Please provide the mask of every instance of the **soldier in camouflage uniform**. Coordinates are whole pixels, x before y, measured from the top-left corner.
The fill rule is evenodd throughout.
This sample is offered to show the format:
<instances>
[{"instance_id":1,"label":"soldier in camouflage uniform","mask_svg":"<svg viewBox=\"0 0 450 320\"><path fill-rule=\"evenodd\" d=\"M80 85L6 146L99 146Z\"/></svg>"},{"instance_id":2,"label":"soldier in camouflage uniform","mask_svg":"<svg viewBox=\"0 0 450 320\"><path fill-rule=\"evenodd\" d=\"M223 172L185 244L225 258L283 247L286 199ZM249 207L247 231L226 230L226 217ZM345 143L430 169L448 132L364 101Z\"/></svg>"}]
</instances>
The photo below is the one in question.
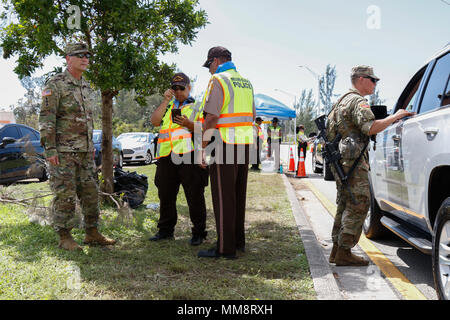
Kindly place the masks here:
<instances>
[{"instance_id":1,"label":"soldier in camouflage uniform","mask_svg":"<svg viewBox=\"0 0 450 320\"><path fill-rule=\"evenodd\" d=\"M107 238L100 234L97 229L99 215L98 196L98 186L94 177L93 142L92 96L93 92L88 82L82 77L83 72L88 68L90 53L86 44L80 43L67 45L66 52L67 68L64 72L51 77L46 83L42 93L42 102L39 120L40 126L41 142L45 149L45 156L50 168L50 186L54 195L52 206L52 216L53 226L60 238L59 247L68 250L80 250L80 246L73 240L70 232L74 225L73 221L75 209L76 198L80 199L86 230L85 244L113 245L115 241Z\"/></svg>"},{"instance_id":2,"label":"soldier in camouflage uniform","mask_svg":"<svg viewBox=\"0 0 450 320\"><path fill-rule=\"evenodd\" d=\"M357 66L352 69L351 78L353 88L339 99L328 116L327 129L327 138L331 142L339 132L343 136L339 144L339 149L342 158L341 163L345 173L348 173L354 162L362 155L348 182L349 189L357 203L354 203L349 192L341 183L333 167L331 169L336 179L337 191L337 210L332 231L333 248L329 260L339 266L363 266L368 265L368 261L351 253L351 249L358 243L362 230L362 226L370 205L369 182L368 178L369 164L367 149L362 151L367 146L370 136L382 131L392 123L401 118L413 114L401 109L395 114L381 120L376 120L367 100L363 96L373 94L377 82L379 78L375 76L372 68L368 66Z\"/></svg>"}]
</instances>

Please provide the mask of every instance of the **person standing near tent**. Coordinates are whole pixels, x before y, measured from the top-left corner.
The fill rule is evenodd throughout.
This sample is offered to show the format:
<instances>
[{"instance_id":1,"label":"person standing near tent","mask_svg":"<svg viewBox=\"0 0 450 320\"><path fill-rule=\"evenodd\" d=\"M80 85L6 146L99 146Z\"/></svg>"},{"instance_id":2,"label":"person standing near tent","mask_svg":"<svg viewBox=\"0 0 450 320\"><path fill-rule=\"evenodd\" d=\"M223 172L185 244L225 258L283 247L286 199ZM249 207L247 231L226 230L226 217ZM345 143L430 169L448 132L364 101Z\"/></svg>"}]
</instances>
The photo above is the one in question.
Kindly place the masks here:
<instances>
[{"instance_id":1,"label":"person standing near tent","mask_svg":"<svg viewBox=\"0 0 450 320\"><path fill-rule=\"evenodd\" d=\"M304 131L305 130L303 125L302 124L297 127L297 132L296 137L298 153L298 156L299 160L301 156L300 154L302 149L303 151L303 156L306 161L306 153L308 145L309 140L305 134Z\"/></svg>"},{"instance_id":2,"label":"person standing near tent","mask_svg":"<svg viewBox=\"0 0 450 320\"><path fill-rule=\"evenodd\" d=\"M283 133L281 127L277 125L279 121L277 117L272 118L272 125L269 126L267 131L268 137L268 158L272 157L272 153L274 150L275 154L275 167L277 170L280 166L280 147Z\"/></svg>"},{"instance_id":3,"label":"person standing near tent","mask_svg":"<svg viewBox=\"0 0 450 320\"><path fill-rule=\"evenodd\" d=\"M211 134L215 134L214 138L215 156L214 161L209 166L211 189L218 239L216 246L208 250L198 251L198 258L214 258L223 257L229 259L236 259L236 251L245 251L245 232L244 228L249 157L249 149L253 142L253 123L256 111L252 84L238 73L234 64L231 60L231 52L225 48L218 46L210 49L204 67L208 68L212 76L204 97L204 131L202 144L205 149L211 141ZM205 160L205 153L203 153L203 164Z\"/></svg>"},{"instance_id":4,"label":"person standing near tent","mask_svg":"<svg viewBox=\"0 0 450 320\"><path fill-rule=\"evenodd\" d=\"M262 144L264 140L264 136L261 127L262 121L261 117L256 117L254 126L256 137L254 145L254 151L256 154L256 163L253 163L251 167L252 170L260 170L259 166L261 163L260 157Z\"/></svg>"}]
</instances>

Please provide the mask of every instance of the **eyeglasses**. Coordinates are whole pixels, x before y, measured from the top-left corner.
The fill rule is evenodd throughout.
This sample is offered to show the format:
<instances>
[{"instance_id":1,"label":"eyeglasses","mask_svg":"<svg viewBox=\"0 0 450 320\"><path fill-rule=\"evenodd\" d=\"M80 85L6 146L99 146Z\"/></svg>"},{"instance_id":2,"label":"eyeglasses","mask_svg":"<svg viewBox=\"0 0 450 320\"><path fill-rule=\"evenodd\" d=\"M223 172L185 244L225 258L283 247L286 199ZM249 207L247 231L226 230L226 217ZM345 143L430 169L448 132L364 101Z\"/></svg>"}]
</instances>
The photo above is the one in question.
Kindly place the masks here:
<instances>
[{"instance_id":1,"label":"eyeglasses","mask_svg":"<svg viewBox=\"0 0 450 320\"><path fill-rule=\"evenodd\" d=\"M80 58L80 59L86 57L84 58L90 59L91 56L93 56L89 53L78 53L74 54L70 54L69 56L74 56Z\"/></svg>"},{"instance_id":2,"label":"eyeglasses","mask_svg":"<svg viewBox=\"0 0 450 320\"><path fill-rule=\"evenodd\" d=\"M378 80L371 77L363 77L369 79L373 82L371 83L377 84Z\"/></svg>"},{"instance_id":3,"label":"eyeglasses","mask_svg":"<svg viewBox=\"0 0 450 320\"><path fill-rule=\"evenodd\" d=\"M185 89L185 87L184 86L180 86L176 85L177 86L172 86L172 88L174 91L181 90L179 91L184 91Z\"/></svg>"}]
</instances>

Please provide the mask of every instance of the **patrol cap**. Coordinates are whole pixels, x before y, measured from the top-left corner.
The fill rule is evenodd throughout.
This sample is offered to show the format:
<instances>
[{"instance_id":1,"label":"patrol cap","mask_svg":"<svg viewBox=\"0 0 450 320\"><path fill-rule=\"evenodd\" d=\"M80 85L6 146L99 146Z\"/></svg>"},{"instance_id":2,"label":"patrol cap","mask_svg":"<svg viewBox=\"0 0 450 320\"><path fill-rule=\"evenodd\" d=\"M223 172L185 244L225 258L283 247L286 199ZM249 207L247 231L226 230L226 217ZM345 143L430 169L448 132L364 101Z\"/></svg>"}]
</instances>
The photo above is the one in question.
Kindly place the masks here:
<instances>
[{"instance_id":1,"label":"patrol cap","mask_svg":"<svg viewBox=\"0 0 450 320\"><path fill-rule=\"evenodd\" d=\"M368 77L372 78L378 81L381 79L374 75L373 69L372 67L363 65L359 65L361 66L356 66L352 68L351 75L352 78L357 76Z\"/></svg>"},{"instance_id":2,"label":"patrol cap","mask_svg":"<svg viewBox=\"0 0 450 320\"><path fill-rule=\"evenodd\" d=\"M68 55L70 55L80 53L87 53L92 54L89 50L89 49L86 43L80 42L78 43L70 43L66 46L65 50L65 54Z\"/></svg>"},{"instance_id":3,"label":"patrol cap","mask_svg":"<svg viewBox=\"0 0 450 320\"><path fill-rule=\"evenodd\" d=\"M209 68L210 64L211 64L213 59L216 58L223 57L231 60L231 52L227 49L221 46L215 46L217 47L212 47L208 52L207 60L206 61L203 65L203 67Z\"/></svg>"},{"instance_id":4,"label":"patrol cap","mask_svg":"<svg viewBox=\"0 0 450 320\"><path fill-rule=\"evenodd\" d=\"M171 85L172 87L177 85L185 87L189 85L190 84L190 80L188 76L186 74L182 73L176 73L171 80Z\"/></svg>"}]
</instances>

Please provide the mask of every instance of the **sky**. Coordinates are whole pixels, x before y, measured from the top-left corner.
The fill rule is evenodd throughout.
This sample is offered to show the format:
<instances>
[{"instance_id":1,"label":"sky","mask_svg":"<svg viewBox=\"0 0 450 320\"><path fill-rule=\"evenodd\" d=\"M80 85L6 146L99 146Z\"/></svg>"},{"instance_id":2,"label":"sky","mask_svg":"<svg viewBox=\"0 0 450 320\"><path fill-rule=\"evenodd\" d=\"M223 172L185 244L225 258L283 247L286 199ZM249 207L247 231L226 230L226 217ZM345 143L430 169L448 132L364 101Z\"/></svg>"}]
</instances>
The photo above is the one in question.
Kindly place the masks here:
<instances>
[{"instance_id":1,"label":"sky","mask_svg":"<svg viewBox=\"0 0 450 320\"><path fill-rule=\"evenodd\" d=\"M352 67L358 65L370 65L381 80L376 86L389 109L393 106L411 77L438 51L450 42L450 0L318 0L314 1L292 0L199 0L199 7L207 11L209 24L198 32L196 40L190 45L179 45L178 53L161 56L161 60L176 64L178 69L196 80L192 94L199 95L206 89L210 76L208 69L203 67L209 48L219 45L226 47L232 52L232 58L240 74L252 81L254 92L269 95L291 107L303 89L312 89L317 98L317 75L323 74L328 64L336 67L337 76L334 93L338 95L345 93L350 87L350 72ZM16 103L26 93L14 72L15 61L0 58L0 108L5 108ZM52 57L47 59L44 69L36 72L35 76L39 76L62 64L63 60ZM306 68L299 65L307 66L312 72Z\"/></svg>"}]
</instances>

